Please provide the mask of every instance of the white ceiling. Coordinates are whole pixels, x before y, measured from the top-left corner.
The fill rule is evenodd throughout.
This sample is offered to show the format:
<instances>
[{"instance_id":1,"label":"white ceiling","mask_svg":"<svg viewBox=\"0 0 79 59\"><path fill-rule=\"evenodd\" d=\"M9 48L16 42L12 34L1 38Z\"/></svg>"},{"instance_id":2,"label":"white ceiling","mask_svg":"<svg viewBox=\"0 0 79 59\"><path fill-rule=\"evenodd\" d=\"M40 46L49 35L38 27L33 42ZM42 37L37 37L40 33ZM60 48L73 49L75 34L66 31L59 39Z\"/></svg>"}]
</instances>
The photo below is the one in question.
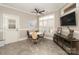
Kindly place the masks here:
<instances>
[{"instance_id":1,"label":"white ceiling","mask_svg":"<svg viewBox=\"0 0 79 59\"><path fill-rule=\"evenodd\" d=\"M17 9L30 13L35 9L33 8L37 8L42 10L46 10L45 13L46 14L53 12L61 8L66 4L64 3L3 3L3 4Z\"/></svg>"}]
</instances>

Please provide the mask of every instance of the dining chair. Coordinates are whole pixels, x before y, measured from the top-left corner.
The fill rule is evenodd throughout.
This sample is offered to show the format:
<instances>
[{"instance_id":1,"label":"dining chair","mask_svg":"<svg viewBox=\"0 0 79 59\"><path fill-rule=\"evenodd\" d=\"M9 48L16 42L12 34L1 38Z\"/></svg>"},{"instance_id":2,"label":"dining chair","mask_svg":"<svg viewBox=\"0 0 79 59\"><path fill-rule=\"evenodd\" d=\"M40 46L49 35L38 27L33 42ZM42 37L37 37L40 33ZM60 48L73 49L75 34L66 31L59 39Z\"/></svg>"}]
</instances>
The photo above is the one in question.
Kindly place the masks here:
<instances>
[{"instance_id":1,"label":"dining chair","mask_svg":"<svg viewBox=\"0 0 79 59\"><path fill-rule=\"evenodd\" d=\"M36 32L32 32L32 40L35 45L36 43L37 45L38 37Z\"/></svg>"},{"instance_id":2,"label":"dining chair","mask_svg":"<svg viewBox=\"0 0 79 59\"><path fill-rule=\"evenodd\" d=\"M27 35L28 39L32 39L32 36L30 35L28 29L27 31Z\"/></svg>"}]
</instances>

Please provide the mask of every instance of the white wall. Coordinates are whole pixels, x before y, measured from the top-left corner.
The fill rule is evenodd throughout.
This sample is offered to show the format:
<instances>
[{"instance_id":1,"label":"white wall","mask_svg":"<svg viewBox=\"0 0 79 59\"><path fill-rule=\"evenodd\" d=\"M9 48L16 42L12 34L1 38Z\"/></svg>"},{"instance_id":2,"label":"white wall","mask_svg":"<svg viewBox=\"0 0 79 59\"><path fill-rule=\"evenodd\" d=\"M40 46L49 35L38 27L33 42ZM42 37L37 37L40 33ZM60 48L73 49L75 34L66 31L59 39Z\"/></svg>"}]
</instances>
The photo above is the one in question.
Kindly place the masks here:
<instances>
[{"instance_id":1,"label":"white wall","mask_svg":"<svg viewBox=\"0 0 79 59\"><path fill-rule=\"evenodd\" d=\"M0 7L0 29L4 30L2 29L3 25L3 14L9 14L16 15L20 17L20 23L19 21L20 25L20 30L19 28L20 34L18 35L20 35L19 39L21 39L27 37L26 34L26 30L28 30L27 23L28 20L33 20L37 22L36 17L32 15L18 11L13 9L1 6ZM0 39L6 39L4 38L3 37L3 32L0 32Z\"/></svg>"},{"instance_id":2,"label":"white wall","mask_svg":"<svg viewBox=\"0 0 79 59\"><path fill-rule=\"evenodd\" d=\"M4 39L3 38L3 34L2 29L3 23L2 25L3 21L2 23L2 17L0 13L0 40Z\"/></svg>"}]
</instances>

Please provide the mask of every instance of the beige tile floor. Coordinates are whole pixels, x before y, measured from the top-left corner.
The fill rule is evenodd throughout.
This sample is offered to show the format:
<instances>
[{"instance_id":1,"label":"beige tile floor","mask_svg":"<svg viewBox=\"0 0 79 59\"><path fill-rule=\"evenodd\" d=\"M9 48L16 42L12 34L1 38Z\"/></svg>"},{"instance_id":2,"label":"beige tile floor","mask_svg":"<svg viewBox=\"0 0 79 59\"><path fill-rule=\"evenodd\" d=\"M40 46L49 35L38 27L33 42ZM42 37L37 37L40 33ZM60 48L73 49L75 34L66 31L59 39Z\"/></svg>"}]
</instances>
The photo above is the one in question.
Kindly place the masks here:
<instances>
[{"instance_id":1,"label":"beige tile floor","mask_svg":"<svg viewBox=\"0 0 79 59\"><path fill-rule=\"evenodd\" d=\"M67 55L64 51L51 40L47 39L44 39L37 43L38 44L33 44L30 40L26 39L28 40L25 40L13 43L3 46L5 47L0 47L0 55Z\"/></svg>"}]
</instances>

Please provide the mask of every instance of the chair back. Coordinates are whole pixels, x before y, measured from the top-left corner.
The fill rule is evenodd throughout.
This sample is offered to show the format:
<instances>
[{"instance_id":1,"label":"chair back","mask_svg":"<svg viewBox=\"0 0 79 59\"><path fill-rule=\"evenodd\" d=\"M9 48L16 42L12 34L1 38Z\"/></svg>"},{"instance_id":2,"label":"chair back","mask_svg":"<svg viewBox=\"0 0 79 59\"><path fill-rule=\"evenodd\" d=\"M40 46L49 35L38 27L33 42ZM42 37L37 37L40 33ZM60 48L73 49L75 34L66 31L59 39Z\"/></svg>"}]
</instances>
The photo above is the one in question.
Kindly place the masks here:
<instances>
[{"instance_id":1,"label":"chair back","mask_svg":"<svg viewBox=\"0 0 79 59\"><path fill-rule=\"evenodd\" d=\"M29 39L30 36L29 31L27 31L27 35Z\"/></svg>"},{"instance_id":2,"label":"chair back","mask_svg":"<svg viewBox=\"0 0 79 59\"><path fill-rule=\"evenodd\" d=\"M32 37L33 39L37 39L37 33L36 32L32 32Z\"/></svg>"}]
</instances>

